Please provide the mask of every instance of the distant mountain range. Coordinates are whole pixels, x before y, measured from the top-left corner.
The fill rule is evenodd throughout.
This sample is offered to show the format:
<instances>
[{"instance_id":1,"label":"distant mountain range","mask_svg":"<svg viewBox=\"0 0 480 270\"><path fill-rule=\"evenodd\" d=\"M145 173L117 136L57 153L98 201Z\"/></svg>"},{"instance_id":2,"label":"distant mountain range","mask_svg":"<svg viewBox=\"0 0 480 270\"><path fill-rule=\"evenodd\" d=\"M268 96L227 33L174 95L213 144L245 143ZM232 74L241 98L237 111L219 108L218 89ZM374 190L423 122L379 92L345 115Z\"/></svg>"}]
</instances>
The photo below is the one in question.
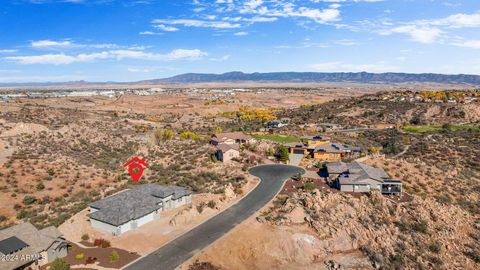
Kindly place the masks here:
<instances>
[{"instance_id":1,"label":"distant mountain range","mask_svg":"<svg viewBox=\"0 0 480 270\"><path fill-rule=\"evenodd\" d=\"M210 83L219 82L223 83L234 82L249 82L294 83L306 83L339 82L362 83L428 83L451 84L457 84L480 85L480 75L468 75L464 74L452 75L429 73L416 74L410 73L379 73L357 72L334 72L330 73L316 72L282 72L260 73L227 72L229 73L217 74L187 73L167 78L147 80L127 83L113 82L90 82L84 81L62 82L30 83L0 83L0 86L77 86L126 84L133 85L179 84L202 83Z\"/></svg>"},{"instance_id":2,"label":"distant mountain range","mask_svg":"<svg viewBox=\"0 0 480 270\"><path fill-rule=\"evenodd\" d=\"M366 83L405 83L409 82L428 83L443 83L466 84L480 85L480 75L451 75L428 73L421 74L403 73L377 73L359 72L355 73L351 72L320 73L321 72L282 72L260 73L227 72L229 73L216 74L187 73L163 79L150 80L138 82L148 84L177 83L197 83L220 82L239 82L243 81L260 82L343 82Z\"/></svg>"}]
</instances>

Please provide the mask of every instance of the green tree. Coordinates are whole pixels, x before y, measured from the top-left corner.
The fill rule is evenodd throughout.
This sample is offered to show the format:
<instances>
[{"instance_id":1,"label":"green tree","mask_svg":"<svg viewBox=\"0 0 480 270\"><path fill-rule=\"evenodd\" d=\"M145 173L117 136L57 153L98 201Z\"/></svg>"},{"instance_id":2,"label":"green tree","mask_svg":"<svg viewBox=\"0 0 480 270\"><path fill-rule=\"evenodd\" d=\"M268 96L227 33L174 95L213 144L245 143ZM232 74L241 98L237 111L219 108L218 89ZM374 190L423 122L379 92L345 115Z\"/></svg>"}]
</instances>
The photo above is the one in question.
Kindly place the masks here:
<instances>
[{"instance_id":1,"label":"green tree","mask_svg":"<svg viewBox=\"0 0 480 270\"><path fill-rule=\"evenodd\" d=\"M63 259L59 258L56 258L52 263L50 267L50 270L70 270L70 265L66 263Z\"/></svg>"},{"instance_id":2,"label":"green tree","mask_svg":"<svg viewBox=\"0 0 480 270\"><path fill-rule=\"evenodd\" d=\"M275 152L275 156L276 156L278 160L285 162L289 160L289 153L288 148L284 145L278 145L276 148Z\"/></svg>"},{"instance_id":3,"label":"green tree","mask_svg":"<svg viewBox=\"0 0 480 270\"><path fill-rule=\"evenodd\" d=\"M223 131L221 127L216 127L215 132L217 134L224 132Z\"/></svg>"}]
</instances>

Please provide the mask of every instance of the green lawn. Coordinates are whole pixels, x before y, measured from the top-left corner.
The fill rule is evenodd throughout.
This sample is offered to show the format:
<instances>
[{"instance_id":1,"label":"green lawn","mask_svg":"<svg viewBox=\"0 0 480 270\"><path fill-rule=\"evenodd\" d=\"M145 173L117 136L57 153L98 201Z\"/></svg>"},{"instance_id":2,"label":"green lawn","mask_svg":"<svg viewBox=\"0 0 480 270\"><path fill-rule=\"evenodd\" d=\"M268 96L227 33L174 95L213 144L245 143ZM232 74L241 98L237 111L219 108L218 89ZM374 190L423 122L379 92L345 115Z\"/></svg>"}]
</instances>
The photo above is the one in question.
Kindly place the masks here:
<instances>
[{"instance_id":1,"label":"green lawn","mask_svg":"<svg viewBox=\"0 0 480 270\"><path fill-rule=\"evenodd\" d=\"M404 132L417 133L423 133L441 130L444 130L443 125L408 125L403 128ZM453 130L453 131L471 128L475 129L479 129L479 125L471 124L473 125L450 125L449 130Z\"/></svg>"},{"instance_id":2,"label":"green lawn","mask_svg":"<svg viewBox=\"0 0 480 270\"><path fill-rule=\"evenodd\" d=\"M262 135L256 134L254 134L251 136L258 140L268 140L281 143L287 143L298 142L300 141L299 138L292 136L283 135L273 134L266 134Z\"/></svg>"}]
</instances>

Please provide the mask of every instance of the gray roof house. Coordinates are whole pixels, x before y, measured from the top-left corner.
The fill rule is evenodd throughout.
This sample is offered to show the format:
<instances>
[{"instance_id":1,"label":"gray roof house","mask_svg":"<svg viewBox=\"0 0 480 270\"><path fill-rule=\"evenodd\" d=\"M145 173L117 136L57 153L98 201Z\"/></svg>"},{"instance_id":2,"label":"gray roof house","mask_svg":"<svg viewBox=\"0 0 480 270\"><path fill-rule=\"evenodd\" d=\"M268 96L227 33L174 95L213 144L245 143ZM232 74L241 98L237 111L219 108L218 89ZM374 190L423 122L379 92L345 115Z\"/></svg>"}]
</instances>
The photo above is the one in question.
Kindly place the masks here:
<instances>
[{"instance_id":1,"label":"gray roof house","mask_svg":"<svg viewBox=\"0 0 480 270\"><path fill-rule=\"evenodd\" d=\"M172 186L166 186L154 184L145 184L116 194L99 201L94 202L90 204L90 212L87 216L89 217L91 225L97 229L108 232L114 235L118 235L143 225L159 217L160 212L169 209L178 207L191 202L191 192L182 187Z\"/></svg>"},{"instance_id":2,"label":"gray roof house","mask_svg":"<svg viewBox=\"0 0 480 270\"><path fill-rule=\"evenodd\" d=\"M67 256L68 242L62 236L62 234L54 226L39 230L30 223L22 223L0 231L0 253L3 258L12 258L12 260L4 260L0 261L0 269L13 269L30 267L34 269L51 262L57 258L62 258Z\"/></svg>"},{"instance_id":3,"label":"gray roof house","mask_svg":"<svg viewBox=\"0 0 480 270\"><path fill-rule=\"evenodd\" d=\"M378 190L384 193L388 194L401 193L402 185L400 180L394 180L382 169L373 167L369 165L354 161L350 163L338 162L330 163L326 165L330 179L334 178L335 185L342 191L351 192L368 192L372 190Z\"/></svg>"}]
</instances>

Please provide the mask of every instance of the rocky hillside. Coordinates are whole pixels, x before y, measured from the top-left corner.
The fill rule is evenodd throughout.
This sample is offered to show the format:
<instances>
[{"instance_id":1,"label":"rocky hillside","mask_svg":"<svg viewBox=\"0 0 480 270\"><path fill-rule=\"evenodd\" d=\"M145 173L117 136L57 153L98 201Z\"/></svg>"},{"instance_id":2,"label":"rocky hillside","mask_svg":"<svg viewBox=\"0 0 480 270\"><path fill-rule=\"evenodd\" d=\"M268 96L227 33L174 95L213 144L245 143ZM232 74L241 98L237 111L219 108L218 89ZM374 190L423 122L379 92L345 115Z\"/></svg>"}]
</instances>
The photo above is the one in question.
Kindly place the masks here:
<instances>
[{"instance_id":1,"label":"rocky hillside","mask_svg":"<svg viewBox=\"0 0 480 270\"><path fill-rule=\"evenodd\" d=\"M363 196L358 199L346 194L314 190L313 192L301 192L295 193L265 214L265 219L278 226L292 226L304 222L316 232L316 238L321 240L323 248L319 252L327 256L335 251L344 250L360 249L370 260L373 267L383 269L478 269L479 259L480 224L475 224L475 218L456 206L441 204L430 199L415 198L412 202L404 204L397 204L379 194L375 193L370 196Z\"/></svg>"},{"instance_id":2,"label":"rocky hillside","mask_svg":"<svg viewBox=\"0 0 480 270\"><path fill-rule=\"evenodd\" d=\"M367 127L382 123L398 124L407 123L418 125L421 124L442 124L446 123L455 124L460 124L476 122L480 120L480 109L479 98L480 92L476 91L466 92L471 96L468 101L460 100L435 100L431 99L425 100L413 97L403 97L401 92L394 93L393 96L385 96L381 94L373 95L337 100L317 105L306 105L298 108L285 111L279 116L292 118L295 123L336 123L346 127L362 126Z\"/></svg>"}]
</instances>

